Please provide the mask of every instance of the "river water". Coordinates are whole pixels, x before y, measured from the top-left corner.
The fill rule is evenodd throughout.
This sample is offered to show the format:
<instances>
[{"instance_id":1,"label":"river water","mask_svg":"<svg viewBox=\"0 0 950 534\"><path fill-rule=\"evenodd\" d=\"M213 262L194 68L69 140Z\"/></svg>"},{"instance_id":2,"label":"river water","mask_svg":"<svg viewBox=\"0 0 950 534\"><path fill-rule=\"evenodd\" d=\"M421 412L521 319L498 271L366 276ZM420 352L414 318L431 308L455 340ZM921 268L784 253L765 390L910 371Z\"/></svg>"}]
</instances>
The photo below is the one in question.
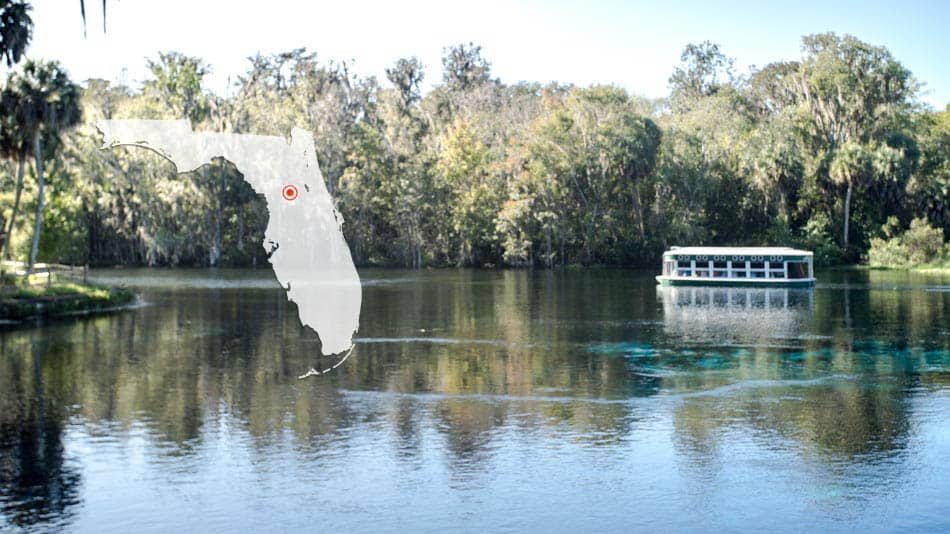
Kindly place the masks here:
<instances>
[{"instance_id":1,"label":"river water","mask_svg":"<svg viewBox=\"0 0 950 534\"><path fill-rule=\"evenodd\" d=\"M109 270L93 273L98 280L137 287L145 303L134 309L0 332L0 528L91 532L282 531L367 532L790 531L950 531L950 277L859 271L822 272L815 290L719 290L658 288L651 272L616 270L572 272L363 270L363 309L354 351L345 363L326 375L297 380L311 366L327 367L337 360L318 357L319 340L300 323L269 269L250 270Z\"/></svg>"}]
</instances>

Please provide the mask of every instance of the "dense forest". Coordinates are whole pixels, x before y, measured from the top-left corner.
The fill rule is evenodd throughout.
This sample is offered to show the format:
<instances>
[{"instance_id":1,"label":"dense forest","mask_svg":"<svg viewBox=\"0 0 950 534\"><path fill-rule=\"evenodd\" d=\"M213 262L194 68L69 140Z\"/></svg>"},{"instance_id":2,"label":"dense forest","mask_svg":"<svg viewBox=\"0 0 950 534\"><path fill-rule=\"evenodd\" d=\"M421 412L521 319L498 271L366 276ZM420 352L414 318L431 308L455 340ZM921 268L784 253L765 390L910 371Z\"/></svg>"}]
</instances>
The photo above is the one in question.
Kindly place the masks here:
<instances>
[{"instance_id":1,"label":"dense forest","mask_svg":"<svg viewBox=\"0 0 950 534\"><path fill-rule=\"evenodd\" d=\"M950 111L934 111L919 101L920 83L887 49L828 32L802 38L800 61L778 62L740 73L715 43L688 44L670 77L668 98L644 99L612 85L580 87L562 84L506 83L492 76L491 64L476 44L462 44L445 48L441 73L425 72L417 58L398 59L386 72L386 80L357 76L349 62L328 61L304 49L253 58L226 96L209 92L202 83L211 65L172 51L148 60L149 78L136 88L93 79L77 85L56 62L26 60L4 49L4 59L12 68L3 88L0 182L7 258L99 265L245 265L262 263L266 206L225 160L179 176L170 162L142 148L103 151L94 123L101 118L189 119L198 130L288 136L292 126L313 131L323 176L344 220L344 231L357 264L404 266L486 266L655 265L661 252L670 245L761 244L799 246L814 250L819 263L925 263L948 254L944 239L950 234ZM422 84L430 76L440 77L436 84Z\"/></svg>"}]
</instances>

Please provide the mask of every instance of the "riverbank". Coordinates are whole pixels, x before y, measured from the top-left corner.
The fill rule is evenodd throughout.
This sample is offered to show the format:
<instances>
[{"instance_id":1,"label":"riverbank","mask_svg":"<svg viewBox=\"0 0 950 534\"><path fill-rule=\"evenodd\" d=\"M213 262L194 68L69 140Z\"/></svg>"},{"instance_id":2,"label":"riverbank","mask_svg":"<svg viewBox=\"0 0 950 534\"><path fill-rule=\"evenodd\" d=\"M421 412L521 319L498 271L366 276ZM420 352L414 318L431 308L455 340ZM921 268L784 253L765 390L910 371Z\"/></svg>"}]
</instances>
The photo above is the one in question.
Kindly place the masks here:
<instances>
[{"instance_id":1,"label":"riverbank","mask_svg":"<svg viewBox=\"0 0 950 534\"><path fill-rule=\"evenodd\" d=\"M9 324L16 323L29 319L98 312L130 304L136 300L136 294L128 288L118 286L88 285L70 282L56 282L46 286L18 286L11 288L4 288L0 300L0 322Z\"/></svg>"},{"instance_id":2,"label":"riverbank","mask_svg":"<svg viewBox=\"0 0 950 534\"><path fill-rule=\"evenodd\" d=\"M871 270L888 271L904 271L927 274L941 274L943 275L950 274L950 262L945 261L927 264L917 265L862 265L857 267Z\"/></svg>"}]
</instances>

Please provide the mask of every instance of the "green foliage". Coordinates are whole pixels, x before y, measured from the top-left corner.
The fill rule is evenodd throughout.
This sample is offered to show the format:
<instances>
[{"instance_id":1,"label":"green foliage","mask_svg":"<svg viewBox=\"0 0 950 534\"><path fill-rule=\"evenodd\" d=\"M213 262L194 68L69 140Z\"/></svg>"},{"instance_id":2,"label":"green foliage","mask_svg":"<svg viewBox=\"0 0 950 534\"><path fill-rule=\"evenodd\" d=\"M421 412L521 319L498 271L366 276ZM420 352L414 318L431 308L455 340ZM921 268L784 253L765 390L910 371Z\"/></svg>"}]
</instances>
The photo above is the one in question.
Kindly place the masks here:
<instances>
[{"instance_id":1,"label":"green foliage","mask_svg":"<svg viewBox=\"0 0 950 534\"><path fill-rule=\"evenodd\" d=\"M698 44L688 44L680 56L681 65L675 68L669 82L671 89L671 100L675 108L681 111L688 110L690 106L705 97L712 96L731 83L733 75L732 71L733 61L722 53L718 45L709 41Z\"/></svg>"},{"instance_id":2,"label":"green foliage","mask_svg":"<svg viewBox=\"0 0 950 534\"><path fill-rule=\"evenodd\" d=\"M943 228L945 236L950 236L950 104L945 111L929 114L924 114L920 117L919 130L920 163L915 170L907 186L911 211L926 217L932 225Z\"/></svg>"},{"instance_id":3,"label":"green foliage","mask_svg":"<svg viewBox=\"0 0 950 534\"><path fill-rule=\"evenodd\" d=\"M920 223L950 233L950 112L929 112L915 100L917 85L910 73L887 50L846 35L821 34L804 37L802 61L774 63L744 75L715 43L688 44L671 77L669 99L648 102L616 87L525 83L507 85L494 78L480 47L471 43L444 49L442 80L424 95L420 85L426 74L417 58L398 59L386 72L387 83L353 75L347 62L322 61L304 48L252 59L229 98L208 94L202 86L208 67L199 59L168 51L147 62L152 76L139 91L91 79L81 95L85 123L59 137L62 128L43 130L43 144L60 145L50 161L50 202L44 216L47 230L39 250L44 259L98 264L205 265L262 263L266 208L229 163L217 162L180 176L167 161L140 149L100 152L94 122L100 118L187 118L199 129L286 136L294 126L314 131L321 170L344 220L343 229L357 263L416 267L448 265L570 266L600 264L655 265L661 251L672 245L731 244L795 245L812 249L820 266L855 261L873 249L872 261L913 263L932 256L940 240ZM16 184L15 167L33 149L22 134L18 92L10 83L4 91L0 153L10 164L3 183ZM36 206L35 189L29 179L22 188L25 205ZM890 233L880 240L879 228L891 219ZM9 213L12 195L0 197Z\"/></svg>"},{"instance_id":4,"label":"green foliage","mask_svg":"<svg viewBox=\"0 0 950 534\"><path fill-rule=\"evenodd\" d=\"M0 318L7 320L22 320L34 317L47 317L65 314L95 312L135 302L136 296L131 290L126 288L95 285L84 285L68 282L56 282L48 287L44 284L37 286L21 285L11 293L4 292L0 301Z\"/></svg>"},{"instance_id":5,"label":"green foliage","mask_svg":"<svg viewBox=\"0 0 950 534\"><path fill-rule=\"evenodd\" d=\"M942 229L931 227L924 218L916 218L911 222L910 227L902 234L894 233L898 225L896 217L891 217L883 228L883 232L886 238L872 238L868 254L869 264L874 267L919 267L934 263L942 259L950 259L945 256L944 234Z\"/></svg>"},{"instance_id":6,"label":"green foliage","mask_svg":"<svg viewBox=\"0 0 950 534\"><path fill-rule=\"evenodd\" d=\"M927 224L926 219L918 218L912 221L910 227L903 236L902 240L907 249L909 259L911 264L919 265L931 262L937 259L942 252L944 240L944 235L942 229L933 228Z\"/></svg>"},{"instance_id":7,"label":"green foliage","mask_svg":"<svg viewBox=\"0 0 950 534\"><path fill-rule=\"evenodd\" d=\"M56 62L36 61L30 60L25 63L21 71L11 73L0 98L5 115L0 125L4 131L0 138L1 152L9 157L15 153L19 164L17 190L8 231L15 227L20 195L23 189L22 170L27 153L33 156L37 190L32 244L29 257L29 268L36 262L44 217L44 193L45 185L44 164L45 160L53 160L60 146L62 132L74 126L81 121L80 87L70 80L65 70Z\"/></svg>"},{"instance_id":8,"label":"green foliage","mask_svg":"<svg viewBox=\"0 0 950 534\"><path fill-rule=\"evenodd\" d=\"M200 59L186 56L177 52L160 53L158 60L147 60L147 66L153 78L145 83L144 93L149 96L156 109L157 118L166 118L187 119L194 123L198 123L208 115L209 104L202 91L201 82L209 70Z\"/></svg>"},{"instance_id":9,"label":"green foliage","mask_svg":"<svg viewBox=\"0 0 950 534\"><path fill-rule=\"evenodd\" d=\"M481 56L481 47L472 43L464 44L464 43L446 48L442 59L443 71L443 79L448 89L456 91L465 91L488 82L490 74L490 63Z\"/></svg>"},{"instance_id":10,"label":"green foliage","mask_svg":"<svg viewBox=\"0 0 950 534\"><path fill-rule=\"evenodd\" d=\"M802 246L807 249L813 251L815 264L819 266L829 266L841 264L844 260L843 250L839 248L832 237L832 221L827 214L819 212L809 219L802 230L803 237Z\"/></svg>"},{"instance_id":11,"label":"green foliage","mask_svg":"<svg viewBox=\"0 0 950 534\"><path fill-rule=\"evenodd\" d=\"M8 68L19 62L31 41L33 29L33 23L29 13L33 9L26 1L6 0L0 5L0 55L5 61Z\"/></svg>"},{"instance_id":12,"label":"green foliage","mask_svg":"<svg viewBox=\"0 0 950 534\"><path fill-rule=\"evenodd\" d=\"M443 191L449 207L447 223L451 231L449 238L453 249L457 249L458 263L478 265L497 257L496 219L504 197L504 183L488 167L488 148L476 139L468 125L463 121L457 121L442 142L442 152L436 166L436 187Z\"/></svg>"}]
</instances>

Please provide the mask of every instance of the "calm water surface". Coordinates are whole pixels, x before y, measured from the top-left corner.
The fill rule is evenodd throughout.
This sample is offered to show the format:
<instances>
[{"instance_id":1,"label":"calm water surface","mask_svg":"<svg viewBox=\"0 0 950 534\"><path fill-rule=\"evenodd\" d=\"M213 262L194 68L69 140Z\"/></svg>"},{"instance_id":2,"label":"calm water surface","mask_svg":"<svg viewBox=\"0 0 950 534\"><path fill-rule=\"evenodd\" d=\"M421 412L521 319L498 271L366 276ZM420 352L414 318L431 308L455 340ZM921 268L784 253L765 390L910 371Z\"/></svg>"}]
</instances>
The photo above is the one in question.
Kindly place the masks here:
<instances>
[{"instance_id":1,"label":"calm water surface","mask_svg":"<svg viewBox=\"0 0 950 534\"><path fill-rule=\"evenodd\" d=\"M333 373L301 381L296 375L334 361L317 357L319 342L301 323L268 269L252 271L101 270L99 280L136 286L147 304L119 313L0 332L0 528L89 532L262 531L298 530L360 532L451 531L627 532L643 530L950 531L950 277L878 272L826 272L815 291L657 289L651 273L613 270L588 272L364 271L362 323L351 358Z\"/></svg>"}]
</instances>

